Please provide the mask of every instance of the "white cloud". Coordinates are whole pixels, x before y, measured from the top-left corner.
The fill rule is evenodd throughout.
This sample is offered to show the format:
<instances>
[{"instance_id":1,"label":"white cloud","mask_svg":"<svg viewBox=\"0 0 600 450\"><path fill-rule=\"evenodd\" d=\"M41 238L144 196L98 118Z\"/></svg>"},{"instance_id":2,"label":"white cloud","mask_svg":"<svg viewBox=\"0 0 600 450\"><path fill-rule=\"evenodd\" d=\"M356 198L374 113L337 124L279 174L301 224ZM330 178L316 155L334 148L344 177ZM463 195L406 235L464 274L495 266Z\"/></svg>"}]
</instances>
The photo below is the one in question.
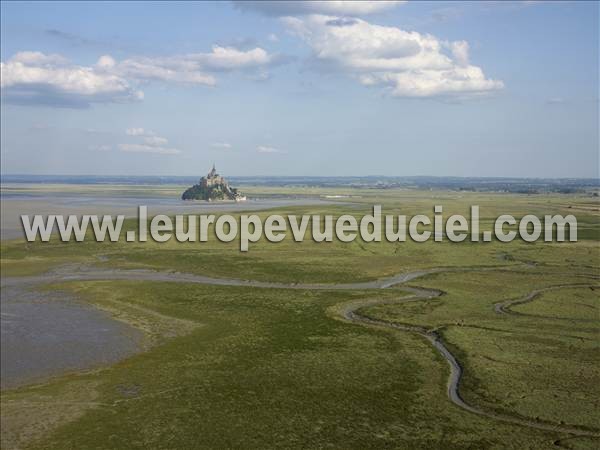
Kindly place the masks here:
<instances>
[{"instance_id":1,"label":"white cloud","mask_svg":"<svg viewBox=\"0 0 600 450\"><path fill-rule=\"evenodd\" d=\"M181 150L175 148L159 147L150 145L142 144L137 144L119 144L119 149L124 152L143 153L149 153L170 155L179 154L181 153Z\"/></svg>"},{"instance_id":2,"label":"white cloud","mask_svg":"<svg viewBox=\"0 0 600 450\"><path fill-rule=\"evenodd\" d=\"M108 69L113 67L116 65L116 61L109 55L102 55L98 60L96 64L97 67L104 69Z\"/></svg>"},{"instance_id":3,"label":"white cloud","mask_svg":"<svg viewBox=\"0 0 600 450\"><path fill-rule=\"evenodd\" d=\"M263 49L258 47L250 50L244 51L231 47L214 46L211 53L201 54L203 53L187 55L190 60L198 62L201 66L211 70L230 70L251 68L265 66L271 64L274 60L274 56L269 54Z\"/></svg>"},{"instance_id":4,"label":"white cloud","mask_svg":"<svg viewBox=\"0 0 600 450\"><path fill-rule=\"evenodd\" d=\"M24 51L16 54L11 58L11 62L16 62L35 67L53 65L65 65L69 62L63 56L56 54L51 54L47 55L43 53L39 52L29 51Z\"/></svg>"},{"instance_id":5,"label":"white cloud","mask_svg":"<svg viewBox=\"0 0 600 450\"><path fill-rule=\"evenodd\" d=\"M455 61L459 65L465 67L469 65L469 46L468 42L464 41L457 41L449 43L448 45L450 48Z\"/></svg>"},{"instance_id":6,"label":"white cloud","mask_svg":"<svg viewBox=\"0 0 600 450\"><path fill-rule=\"evenodd\" d=\"M168 140L166 138L158 136L149 136L144 138L144 142L148 145L155 146L164 146L168 144Z\"/></svg>"},{"instance_id":7,"label":"white cloud","mask_svg":"<svg viewBox=\"0 0 600 450\"><path fill-rule=\"evenodd\" d=\"M25 104L44 104L56 106L86 107L93 103L110 102L126 102L142 100L145 94L137 87L147 81L154 81L192 85L214 86L217 82L215 73L238 71L264 73L268 67L282 62L282 58L259 47L246 50L241 50L234 47L215 45L210 52L158 57L131 57L118 62L111 55L102 55L94 66L81 66L72 64L60 55L37 52L20 52L1 64L1 86L3 97L9 102Z\"/></svg>"},{"instance_id":8,"label":"white cloud","mask_svg":"<svg viewBox=\"0 0 600 450\"><path fill-rule=\"evenodd\" d=\"M279 40L278 36L276 34L272 33L270 33L267 38L270 42L278 42Z\"/></svg>"},{"instance_id":9,"label":"white cloud","mask_svg":"<svg viewBox=\"0 0 600 450\"><path fill-rule=\"evenodd\" d=\"M359 16L383 12L406 2L404 1L385 1L383 0L373 1L345 0L303 1L255 1L242 0L233 2L241 10L253 11L272 16L288 16L314 14L339 15L344 15Z\"/></svg>"},{"instance_id":10,"label":"white cloud","mask_svg":"<svg viewBox=\"0 0 600 450\"><path fill-rule=\"evenodd\" d=\"M137 128L133 127L135 128L130 128L126 129L125 133L130 136L155 136L154 132L150 130L146 130L143 128Z\"/></svg>"},{"instance_id":11,"label":"white cloud","mask_svg":"<svg viewBox=\"0 0 600 450\"><path fill-rule=\"evenodd\" d=\"M169 143L168 139L158 135L153 131L140 127L133 127L125 130L125 134L134 138L138 142L118 144L119 149L124 152L144 153L167 154L180 154L181 150L175 148L169 147Z\"/></svg>"},{"instance_id":12,"label":"white cloud","mask_svg":"<svg viewBox=\"0 0 600 450\"><path fill-rule=\"evenodd\" d=\"M108 69L121 74L121 76L139 81L155 81L212 86L216 85L216 80L214 76L201 72L199 66L183 59L172 57L158 58L140 57L125 60Z\"/></svg>"},{"instance_id":13,"label":"white cloud","mask_svg":"<svg viewBox=\"0 0 600 450\"><path fill-rule=\"evenodd\" d=\"M232 148L232 146L230 143L224 142L214 142L216 143L212 143L209 145L213 148L219 149L228 150Z\"/></svg>"},{"instance_id":14,"label":"white cloud","mask_svg":"<svg viewBox=\"0 0 600 450\"><path fill-rule=\"evenodd\" d=\"M214 45L211 52L205 53L194 53L162 57L137 57L126 59L120 62L109 61L107 56L103 56L98 62L97 67L102 67L109 71L116 73L124 77L144 81L153 80L157 81L214 86L218 82L213 74L221 72L263 70L272 65L280 62L280 58L259 47L247 50L240 50L234 47Z\"/></svg>"},{"instance_id":15,"label":"white cloud","mask_svg":"<svg viewBox=\"0 0 600 450\"><path fill-rule=\"evenodd\" d=\"M260 153L286 153L286 151L276 148L269 146L259 145L257 148L257 152Z\"/></svg>"},{"instance_id":16,"label":"white cloud","mask_svg":"<svg viewBox=\"0 0 600 450\"><path fill-rule=\"evenodd\" d=\"M0 63L1 80L0 85L4 97L9 102L25 104L38 103L61 106L87 107L92 103L123 102L135 101L143 99L143 92L138 90L126 79L116 74L98 71L95 67L88 67L69 64L67 60L59 55L46 55L40 52L19 52L7 61Z\"/></svg>"},{"instance_id":17,"label":"white cloud","mask_svg":"<svg viewBox=\"0 0 600 450\"><path fill-rule=\"evenodd\" d=\"M375 25L360 19L350 19L319 15L312 15L304 17L287 17L282 19L292 33L300 37L312 48L314 61L328 70L338 70L356 77L362 85L371 86L377 85L385 87L391 95L407 97L424 97L454 95L464 96L478 94L503 88L503 82L486 78L481 68L469 64L469 47L467 41L444 42L431 35L405 31L395 27Z\"/></svg>"}]
</instances>

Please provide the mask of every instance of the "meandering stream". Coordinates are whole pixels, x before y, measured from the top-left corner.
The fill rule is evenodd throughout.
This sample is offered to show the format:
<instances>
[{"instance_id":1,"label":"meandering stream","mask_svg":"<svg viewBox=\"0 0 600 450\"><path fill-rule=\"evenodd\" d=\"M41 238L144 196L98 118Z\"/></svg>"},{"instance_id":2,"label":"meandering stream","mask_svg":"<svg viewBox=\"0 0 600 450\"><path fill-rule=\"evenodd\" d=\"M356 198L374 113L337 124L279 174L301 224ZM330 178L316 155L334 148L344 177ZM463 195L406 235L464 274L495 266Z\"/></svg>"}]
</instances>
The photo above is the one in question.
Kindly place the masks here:
<instances>
[{"instance_id":1,"label":"meandering stream","mask_svg":"<svg viewBox=\"0 0 600 450\"><path fill-rule=\"evenodd\" d=\"M339 284L295 284L209 277L201 275L143 270L100 269L89 267L73 267L69 266L37 276L2 278L2 290L30 288L54 282L100 280L121 280L195 283L224 286L243 286L265 288L313 290L374 290L390 288L433 273L477 271L495 271L504 269L496 267L472 268L436 268L404 273L375 281ZM448 363L450 370L447 386L448 398L457 406L471 413L497 420L542 430L559 432L575 436L585 436L600 437L600 431L591 431L582 427L554 424L489 410L466 402L460 394L460 385L463 369L457 358L448 348L439 334L422 326L409 326L367 317L360 313L361 308L382 304L415 301L424 301L442 295L440 290L409 287L401 289L410 293L394 300L373 298L361 301L351 301L338 306L339 319L360 325L404 331L418 334L428 341ZM510 306L534 300L542 292L559 289L581 287L600 287L595 283L576 283L559 285L533 291L522 298L497 303L493 309L499 314L511 314Z\"/></svg>"}]
</instances>

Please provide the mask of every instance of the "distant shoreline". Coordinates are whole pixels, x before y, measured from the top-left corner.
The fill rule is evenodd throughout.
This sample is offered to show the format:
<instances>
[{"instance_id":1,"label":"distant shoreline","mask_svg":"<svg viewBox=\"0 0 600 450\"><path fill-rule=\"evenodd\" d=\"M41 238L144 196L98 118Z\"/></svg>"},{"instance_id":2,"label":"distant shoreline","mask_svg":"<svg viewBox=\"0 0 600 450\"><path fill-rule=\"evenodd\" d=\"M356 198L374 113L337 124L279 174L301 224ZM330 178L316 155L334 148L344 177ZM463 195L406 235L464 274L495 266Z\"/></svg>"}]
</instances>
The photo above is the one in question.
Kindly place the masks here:
<instances>
[{"instance_id":1,"label":"distant shoreline","mask_svg":"<svg viewBox=\"0 0 600 450\"><path fill-rule=\"evenodd\" d=\"M600 178L529 178L507 177L454 177L432 176L372 176L228 176L228 180L235 186L294 187L349 188L384 189L427 189L475 192L501 192L531 194L547 192L556 193L583 193L600 189ZM198 182L199 176L136 176L48 175L0 175L0 181L3 191L9 185L23 185L30 184L98 186L108 185L135 186L176 186L180 187L192 185Z\"/></svg>"},{"instance_id":2,"label":"distant shoreline","mask_svg":"<svg viewBox=\"0 0 600 450\"><path fill-rule=\"evenodd\" d=\"M458 180L520 182L526 181L535 182L560 182L568 181L589 182L600 186L600 179L587 177L571 177L567 176L555 177L543 177L487 176L472 177L468 176L424 175L356 175L330 176L320 175L234 175L227 178L242 180L365 180L381 179L392 180ZM107 183L111 184L117 181L129 182L145 180L153 184L157 181L170 184L170 181L185 182L198 180L200 176L192 175L91 175L87 174L77 175L51 174L0 174L1 183L17 183L39 182L54 183L71 183L75 184L88 183Z\"/></svg>"}]
</instances>

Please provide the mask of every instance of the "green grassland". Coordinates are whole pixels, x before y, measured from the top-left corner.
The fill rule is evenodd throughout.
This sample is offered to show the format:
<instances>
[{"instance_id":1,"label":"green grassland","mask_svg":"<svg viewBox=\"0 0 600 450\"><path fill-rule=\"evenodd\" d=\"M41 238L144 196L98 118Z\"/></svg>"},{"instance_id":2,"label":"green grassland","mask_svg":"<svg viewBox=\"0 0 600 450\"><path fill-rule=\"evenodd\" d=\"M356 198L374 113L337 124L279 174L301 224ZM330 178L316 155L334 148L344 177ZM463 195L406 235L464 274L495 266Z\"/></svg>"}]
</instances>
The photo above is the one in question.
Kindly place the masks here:
<instances>
[{"instance_id":1,"label":"green grassland","mask_svg":"<svg viewBox=\"0 0 600 450\"><path fill-rule=\"evenodd\" d=\"M465 448L597 448L600 440L531 428L475 415L459 408L447 398L448 364L425 339L413 333L345 322L334 314L337 305L378 298L387 302L359 310L364 315L393 323L417 325L438 331L465 369L459 392L468 403L491 411L544 423L571 425L598 432L600 369L599 290L577 287L545 292L530 302L511 307L516 314L497 314L494 303L519 298L534 290L566 284L600 284L600 219L597 202L588 197L565 195L518 195L399 190L339 190L307 188L307 195L353 195L337 204L278 209L279 214L368 214L373 204L382 204L384 214L433 214L433 205L444 205L444 215L467 214L472 203L481 206L482 230L488 230L498 214L526 215L575 214L579 224L579 243L428 242L305 242L251 243L248 253L239 252L239 242L221 243L213 237L206 243L122 243L2 242L2 276L19 276L43 273L65 265L91 265L109 268L142 268L240 279L300 283L336 283L372 280L412 270L436 267L486 269L432 274L412 281L408 285L443 290L443 296L400 304L397 299L406 294L400 286L385 290L321 291L214 286L186 283L125 281L72 281L43 287L70 292L145 331L149 339L145 351L102 370L68 374L41 384L2 392L2 448L76 449L91 448ZM268 188L244 189L256 195ZM126 228L135 229L134 221L126 221Z\"/></svg>"},{"instance_id":2,"label":"green grassland","mask_svg":"<svg viewBox=\"0 0 600 450\"><path fill-rule=\"evenodd\" d=\"M599 292L588 289L563 289L548 293L530 303L514 308L520 312L533 311L534 316L522 315L498 315L494 310L494 304L505 299L517 298L524 293L546 286L582 282L572 274L565 273L549 276L536 269L523 272L495 272L490 278L490 273L436 274L419 280L419 286L442 288L448 293L433 301L369 307L365 312L368 316L380 317L393 322L416 324L439 330L458 356L465 370L462 394L470 402L503 412L510 411L524 417L531 417L550 422L586 425L593 428L598 424L598 387L600 383L600 323L598 315ZM554 298L566 314L555 318L538 317L548 311L546 296ZM575 291L582 297L582 304L574 303L572 298Z\"/></svg>"}]
</instances>

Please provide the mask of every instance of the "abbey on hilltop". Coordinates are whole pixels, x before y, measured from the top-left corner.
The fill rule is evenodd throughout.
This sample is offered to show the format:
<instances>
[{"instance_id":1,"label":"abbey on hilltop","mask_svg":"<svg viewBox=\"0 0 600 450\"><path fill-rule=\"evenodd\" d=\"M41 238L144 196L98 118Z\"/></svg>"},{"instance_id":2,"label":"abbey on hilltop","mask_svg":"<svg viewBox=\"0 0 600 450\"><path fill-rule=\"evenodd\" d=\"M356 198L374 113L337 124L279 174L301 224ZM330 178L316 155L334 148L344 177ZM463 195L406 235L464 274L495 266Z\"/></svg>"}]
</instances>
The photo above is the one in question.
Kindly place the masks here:
<instances>
[{"instance_id":1,"label":"abbey on hilltop","mask_svg":"<svg viewBox=\"0 0 600 450\"><path fill-rule=\"evenodd\" d=\"M202 200L209 201L222 200L245 201L246 197L240 194L236 188L231 188L225 178L218 174L213 163L212 169L206 176L201 178L199 183L189 188L183 193L182 198L184 200Z\"/></svg>"}]
</instances>

